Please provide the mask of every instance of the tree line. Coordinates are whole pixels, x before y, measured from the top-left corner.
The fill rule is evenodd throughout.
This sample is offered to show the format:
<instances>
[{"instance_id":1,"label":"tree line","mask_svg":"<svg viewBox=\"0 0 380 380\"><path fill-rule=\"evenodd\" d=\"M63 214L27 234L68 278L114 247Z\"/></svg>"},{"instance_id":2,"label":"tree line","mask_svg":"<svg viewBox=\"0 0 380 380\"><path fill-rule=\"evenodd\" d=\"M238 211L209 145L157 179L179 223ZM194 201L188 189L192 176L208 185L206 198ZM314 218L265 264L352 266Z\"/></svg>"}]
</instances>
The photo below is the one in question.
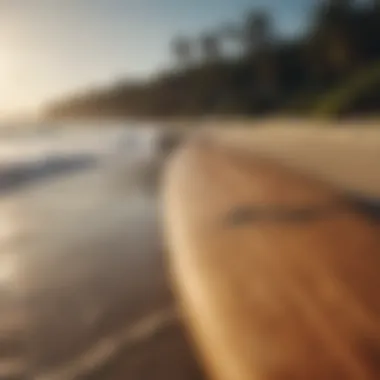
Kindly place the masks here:
<instances>
[{"instance_id":1,"label":"tree line","mask_svg":"<svg viewBox=\"0 0 380 380\"><path fill-rule=\"evenodd\" d=\"M117 117L161 117L235 114L256 115L278 112L306 113L314 100L337 86L346 82L358 72L380 60L380 0L374 0L364 3L351 0L331 0L317 3L308 22L308 27L301 35L288 39L276 35L272 17L268 12L254 10L245 15L239 24L224 23L212 31L194 37L178 36L169 44L175 68L162 73L147 83L131 83L127 81L107 90L102 89L58 102L48 108L48 115L54 117L82 117L94 116ZM372 103L380 106L380 95L372 89ZM359 110L360 102L350 111Z\"/></svg>"}]
</instances>

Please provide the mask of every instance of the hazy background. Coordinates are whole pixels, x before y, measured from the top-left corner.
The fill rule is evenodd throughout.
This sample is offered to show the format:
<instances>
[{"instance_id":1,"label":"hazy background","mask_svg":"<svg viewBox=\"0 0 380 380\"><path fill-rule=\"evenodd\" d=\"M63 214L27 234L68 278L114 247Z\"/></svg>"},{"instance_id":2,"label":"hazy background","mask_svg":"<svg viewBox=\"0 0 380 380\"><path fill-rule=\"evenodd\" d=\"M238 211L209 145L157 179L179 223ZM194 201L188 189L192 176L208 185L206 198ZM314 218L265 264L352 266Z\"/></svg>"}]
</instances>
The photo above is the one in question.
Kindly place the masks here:
<instances>
[{"instance_id":1,"label":"hazy background","mask_svg":"<svg viewBox=\"0 0 380 380\"><path fill-rule=\"evenodd\" d=\"M38 112L44 104L58 97L99 85L110 85L122 78L131 79L148 77L153 73L174 65L169 49L169 40L178 35L196 35L225 21L239 21L246 11L252 8L263 8L274 14L278 33L285 35L299 33L304 27L314 2L313 0L210 0L206 2L201 0L68 0L64 1L48 0L0 0L0 117L13 116Z\"/></svg>"},{"instance_id":2,"label":"hazy background","mask_svg":"<svg viewBox=\"0 0 380 380\"><path fill-rule=\"evenodd\" d=\"M151 119L186 118L238 116L250 117L277 115L336 118L341 116L376 115L380 102L379 88L380 78L380 3L376 0L348 0L304 1L223 0L197 1L69 0L64 2L43 0L21 1L4 1L0 2L0 71L1 93L0 118L38 116L47 119L124 119L128 118Z\"/></svg>"}]
</instances>

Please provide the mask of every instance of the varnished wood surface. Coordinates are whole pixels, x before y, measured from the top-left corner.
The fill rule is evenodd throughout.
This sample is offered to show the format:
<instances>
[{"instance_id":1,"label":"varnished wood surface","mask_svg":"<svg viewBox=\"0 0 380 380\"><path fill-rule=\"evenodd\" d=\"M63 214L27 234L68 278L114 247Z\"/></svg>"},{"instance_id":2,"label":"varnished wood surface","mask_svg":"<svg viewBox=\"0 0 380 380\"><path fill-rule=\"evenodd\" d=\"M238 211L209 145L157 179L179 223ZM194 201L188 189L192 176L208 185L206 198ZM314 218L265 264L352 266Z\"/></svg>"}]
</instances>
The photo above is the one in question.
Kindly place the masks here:
<instances>
[{"instance_id":1,"label":"varnished wood surface","mask_svg":"<svg viewBox=\"0 0 380 380\"><path fill-rule=\"evenodd\" d=\"M211 143L190 142L173 159L167 171L164 187L166 233L170 249L170 267L177 294L196 346L202 359L212 378L220 380L380 379L380 229L376 221L359 212L349 201L324 184L308 179L264 160L241 154Z\"/></svg>"}]
</instances>

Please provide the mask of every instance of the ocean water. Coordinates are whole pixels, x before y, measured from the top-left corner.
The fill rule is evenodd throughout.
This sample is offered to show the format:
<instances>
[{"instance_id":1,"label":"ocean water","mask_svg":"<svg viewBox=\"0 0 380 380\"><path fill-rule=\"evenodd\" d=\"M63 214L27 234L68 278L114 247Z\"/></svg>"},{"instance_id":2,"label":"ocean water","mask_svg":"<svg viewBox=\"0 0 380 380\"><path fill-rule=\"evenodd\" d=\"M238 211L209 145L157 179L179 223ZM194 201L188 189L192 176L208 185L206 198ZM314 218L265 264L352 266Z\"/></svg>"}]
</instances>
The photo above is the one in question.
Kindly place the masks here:
<instances>
[{"instance_id":1,"label":"ocean water","mask_svg":"<svg viewBox=\"0 0 380 380\"><path fill-rule=\"evenodd\" d=\"M88 170L97 166L104 169L119 168L124 165L123 170L131 163L136 165L140 163L155 159L155 141L159 133L156 126L127 124L121 125L115 123L110 125L96 126L68 124L59 128L50 129L44 125L21 129L16 127L14 131L9 127L0 128L0 195L2 191L8 191L54 177L61 176L78 171ZM121 175L122 171L112 170L113 173Z\"/></svg>"},{"instance_id":2,"label":"ocean water","mask_svg":"<svg viewBox=\"0 0 380 380\"><path fill-rule=\"evenodd\" d=\"M151 334L177 323L173 305L164 270L163 246L160 233L160 206L158 201L151 181L146 181L147 176L152 176L152 165L157 163L156 139L157 131L154 126L126 125L89 126L70 125L50 129L45 125L27 129L2 127L0 137L0 379L66 380L87 378L131 342L131 336L149 343ZM191 355L182 355L184 376L177 372L175 376L187 379ZM174 341L182 353L188 346L177 332ZM168 365L163 367L162 378L170 379L169 373L172 354L167 354ZM123 369L121 375L101 375L104 380L125 378L128 367ZM121 362L123 366L128 364L129 353ZM141 363L149 359L143 352ZM153 171L160 170L156 164Z\"/></svg>"},{"instance_id":3,"label":"ocean water","mask_svg":"<svg viewBox=\"0 0 380 380\"><path fill-rule=\"evenodd\" d=\"M42 159L47 156L56 155L88 154L101 156L102 155L114 151L120 141L132 137L136 143L134 149L146 149L148 145L148 141L157 134L157 130L156 126L127 124L123 125L105 125L100 127L94 126L92 129L90 126L70 125L57 129L50 130L45 127L40 129L33 128L13 131L9 131L9 127L5 128L0 126L0 163L3 164L21 161L21 162Z\"/></svg>"}]
</instances>

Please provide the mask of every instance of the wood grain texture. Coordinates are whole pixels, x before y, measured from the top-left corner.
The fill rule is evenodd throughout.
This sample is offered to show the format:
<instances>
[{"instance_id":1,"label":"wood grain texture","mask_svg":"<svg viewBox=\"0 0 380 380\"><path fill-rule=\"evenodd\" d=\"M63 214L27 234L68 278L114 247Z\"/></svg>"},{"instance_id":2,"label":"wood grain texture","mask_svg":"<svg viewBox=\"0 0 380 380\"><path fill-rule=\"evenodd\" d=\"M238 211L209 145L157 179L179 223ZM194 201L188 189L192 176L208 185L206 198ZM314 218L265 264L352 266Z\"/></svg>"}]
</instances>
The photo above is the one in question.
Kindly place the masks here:
<instances>
[{"instance_id":1,"label":"wood grain texture","mask_svg":"<svg viewBox=\"0 0 380 380\"><path fill-rule=\"evenodd\" d=\"M165 223L170 252L170 267L177 294L189 328L202 359L212 378L217 380L380 379L380 373L380 276L380 227L358 212L328 186L305 178L267 161L240 154L209 142L191 141L171 161L164 181ZM276 210L292 210L296 209L331 208L331 212L304 219L276 218ZM228 215L240 208L262 210L253 218L228 223ZM272 217L265 217L265 210L271 210Z\"/></svg>"}]
</instances>

